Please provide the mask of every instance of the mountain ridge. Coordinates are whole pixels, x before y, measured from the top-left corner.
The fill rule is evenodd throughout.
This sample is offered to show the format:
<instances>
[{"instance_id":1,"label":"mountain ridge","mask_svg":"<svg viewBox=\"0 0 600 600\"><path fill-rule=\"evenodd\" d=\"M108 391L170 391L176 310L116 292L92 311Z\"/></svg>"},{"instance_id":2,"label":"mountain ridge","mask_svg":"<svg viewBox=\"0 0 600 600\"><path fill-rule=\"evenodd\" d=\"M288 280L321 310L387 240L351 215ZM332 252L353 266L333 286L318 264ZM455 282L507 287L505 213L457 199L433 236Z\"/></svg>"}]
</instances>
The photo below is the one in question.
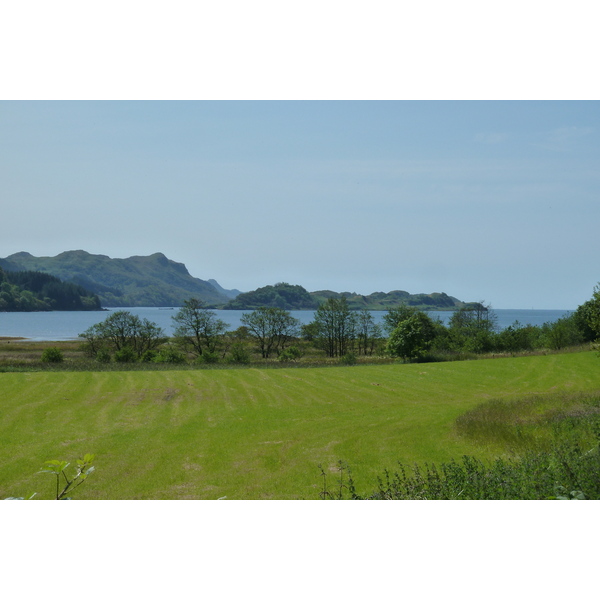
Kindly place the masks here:
<instances>
[{"instance_id":1,"label":"mountain ridge","mask_svg":"<svg viewBox=\"0 0 600 600\"><path fill-rule=\"evenodd\" d=\"M405 291L377 292L368 295L327 290L309 292L301 286L282 283L264 286L246 293L222 288L214 278L206 281L192 276L185 265L169 259L160 251L147 256L132 256L124 259L89 253L83 250L69 250L52 257L36 257L25 251L18 252L0 260L0 266L6 271L35 271L46 273L81 286L98 296L103 307L137 307L148 306L161 307L182 306L184 301L192 297L199 298L208 308L221 308L229 310L252 310L262 307L276 307L288 310L314 310L329 298L346 298L350 309L387 310L403 304L425 310L450 310L478 303L466 303L445 293L411 294Z\"/></svg>"},{"instance_id":2,"label":"mountain ridge","mask_svg":"<svg viewBox=\"0 0 600 600\"><path fill-rule=\"evenodd\" d=\"M221 292L211 283L191 276L183 263L178 263L167 258L164 254L159 252L146 256L133 256L125 259L113 258L101 254L95 255L82 250L70 250L61 253L54 257L36 257L27 252L18 252L0 260L0 266L9 271L37 271L54 275L62 280L76 283L97 294L105 307L180 306L191 296L197 297L208 305L221 305L227 303L231 298Z\"/></svg>"}]
</instances>

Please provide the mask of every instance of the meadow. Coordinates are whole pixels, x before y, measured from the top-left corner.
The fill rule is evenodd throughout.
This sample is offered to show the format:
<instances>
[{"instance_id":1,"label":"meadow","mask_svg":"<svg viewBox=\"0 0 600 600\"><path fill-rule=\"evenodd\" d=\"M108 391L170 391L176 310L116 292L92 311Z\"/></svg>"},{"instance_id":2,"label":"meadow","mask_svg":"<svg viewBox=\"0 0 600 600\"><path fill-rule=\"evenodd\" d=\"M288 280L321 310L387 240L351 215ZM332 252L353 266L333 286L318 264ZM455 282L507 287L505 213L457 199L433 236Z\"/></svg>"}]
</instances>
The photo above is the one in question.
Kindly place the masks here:
<instances>
[{"instance_id":1,"label":"meadow","mask_svg":"<svg viewBox=\"0 0 600 600\"><path fill-rule=\"evenodd\" d=\"M393 469L399 460L405 464L449 461L467 454L485 461L510 455L515 449L509 436L479 435L466 427L464 414L489 414L488 406L510 407L503 412L513 418L518 411L532 412L531 398L547 398L548 402L533 402L536 412L557 411L557 403L576 411L579 394L592 394L600 388L600 365L597 353L590 351L455 362L314 367L82 371L38 370L0 373L0 497L37 494L37 498L51 498L54 490L50 476L37 473L46 459L73 460L87 453L95 454L96 471L76 493L76 498L86 499L318 499L322 486L321 467L335 479L340 461L350 466L360 494L372 492L384 468Z\"/></svg>"}]
</instances>

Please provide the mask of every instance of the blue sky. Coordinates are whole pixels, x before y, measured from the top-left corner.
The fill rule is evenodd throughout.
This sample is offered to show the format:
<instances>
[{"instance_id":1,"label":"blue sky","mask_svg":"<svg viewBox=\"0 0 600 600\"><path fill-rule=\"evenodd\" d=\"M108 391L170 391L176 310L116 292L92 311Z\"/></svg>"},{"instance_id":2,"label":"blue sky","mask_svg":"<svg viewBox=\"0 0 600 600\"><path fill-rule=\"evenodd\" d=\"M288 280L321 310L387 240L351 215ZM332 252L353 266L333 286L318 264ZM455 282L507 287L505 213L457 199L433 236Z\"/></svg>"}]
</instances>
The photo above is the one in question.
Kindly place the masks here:
<instances>
[{"instance_id":1,"label":"blue sky","mask_svg":"<svg viewBox=\"0 0 600 600\"><path fill-rule=\"evenodd\" d=\"M0 190L3 208L1 258L22 250L49 257L74 248L118 258L160 252L185 265L194 277L218 280L223 287L247 290L281 281L299 284L311 291L321 289L365 293L402 289L413 293L443 291L464 300L484 300L496 308L573 308L589 298L599 278L600 238L600 106L598 102L359 101L23 102L0 102Z\"/></svg>"}]
</instances>

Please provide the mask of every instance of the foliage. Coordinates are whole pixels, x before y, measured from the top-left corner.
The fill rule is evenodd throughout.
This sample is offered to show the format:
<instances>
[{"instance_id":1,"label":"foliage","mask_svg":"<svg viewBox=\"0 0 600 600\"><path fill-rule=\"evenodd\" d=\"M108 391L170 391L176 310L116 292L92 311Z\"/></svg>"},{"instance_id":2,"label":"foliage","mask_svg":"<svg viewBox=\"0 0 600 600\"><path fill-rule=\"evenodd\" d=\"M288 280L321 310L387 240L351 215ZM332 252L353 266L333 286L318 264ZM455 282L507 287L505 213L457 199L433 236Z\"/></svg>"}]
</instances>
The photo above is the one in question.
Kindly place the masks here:
<instances>
[{"instance_id":1,"label":"foliage","mask_svg":"<svg viewBox=\"0 0 600 600\"><path fill-rule=\"evenodd\" d=\"M384 327L389 336L398 326L401 322L405 321L415 314L418 309L404 304L388 309L383 318L384 322Z\"/></svg>"},{"instance_id":2,"label":"foliage","mask_svg":"<svg viewBox=\"0 0 600 600\"><path fill-rule=\"evenodd\" d=\"M584 342L584 336L580 330L576 318L572 315L563 317L552 323L547 323L542 326L542 333L544 337L544 345L553 350L558 350Z\"/></svg>"},{"instance_id":3,"label":"foliage","mask_svg":"<svg viewBox=\"0 0 600 600\"><path fill-rule=\"evenodd\" d=\"M296 361L300 359L303 355L302 351L297 345L293 345L280 353L279 357L279 361L283 362Z\"/></svg>"},{"instance_id":4,"label":"foliage","mask_svg":"<svg viewBox=\"0 0 600 600\"><path fill-rule=\"evenodd\" d=\"M251 359L251 355L245 344L242 342L235 342L230 346L228 361L231 363L248 364Z\"/></svg>"},{"instance_id":5,"label":"foliage","mask_svg":"<svg viewBox=\"0 0 600 600\"><path fill-rule=\"evenodd\" d=\"M202 355L198 357L198 361L201 363L208 364L213 364L218 362L219 360L219 355L215 352L213 352L205 351Z\"/></svg>"},{"instance_id":6,"label":"foliage","mask_svg":"<svg viewBox=\"0 0 600 600\"><path fill-rule=\"evenodd\" d=\"M185 363L186 359L185 355L178 351L174 348L170 346L167 346L160 349L156 354L152 360L156 363L179 364Z\"/></svg>"},{"instance_id":7,"label":"foliage","mask_svg":"<svg viewBox=\"0 0 600 600\"><path fill-rule=\"evenodd\" d=\"M92 356L96 356L99 351L103 349L115 352L115 359L119 362L127 362L131 360L127 356L132 355L136 358L141 358L147 350L156 350L165 340L164 331L154 323L145 318L143 320L127 311L116 311L100 323L95 324L78 336L84 339L88 353Z\"/></svg>"},{"instance_id":8,"label":"foliage","mask_svg":"<svg viewBox=\"0 0 600 600\"><path fill-rule=\"evenodd\" d=\"M65 461L55 460L46 461L39 473L48 473L54 476L56 480L56 487L55 500L71 500L66 494L70 494L87 480L88 477L96 470L92 464L95 457L93 454L85 454L83 458L77 460L74 474L70 476L67 475L67 469L71 464ZM23 497L10 497L9 500L23 500ZM31 499L38 494L35 493L27 499Z\"/></svg>"},{"instance_id":9,"label":"foliage","mask_svg":"<svg viewBox=\"0 0 600 600\"><path fill-rule=\"evenodd\" d=\"M53 460L45 462L45 468L40 471L40 473L48 473L54 475L56 479L56 500L64 500L71 499L66 495L72 492L86 481L89 476L96 468L91 464L95 458L93 454L86 454L83 458L78 459L74 475L69 478L66 471L70 464L65 461ZM63 480L64 486L61 491L61 482Z\"/></svg>"},{"instance_id":10,"label":"foliage","mask_svg":"<svg viewBox=\"0 0 600 600\"><path fill-rule=\"evenodd\" d=\"M387 351L391 356L400 357L405 360L421 359L426 355L435 337L436 330L433 322L427 314L420 311L417 311L403 321L400 321L389 337L387 344Z\"/></svg>"},{"instance_id":11,"label":"foliage","mask_svg":"<svg viewBox=\"0 0 600 600\"><path fill-rule=\"evenodd\" d=\"M59 348L55 347L50 347L43 350L41 357L41 361L51 363L60 363L64 361L64 356L62 352Z\"/></svg>"},{"instance_id":12,"label":"foliage","mask_svg":"<svg viewBox=\"0 0 600 600\"><path fill-rule=\"evenodd\" d=\"M347 300L343 297L339 299L331 298L319 306L314 316L315 344L324 351L328 357L341 357L353 350L354 341L356 336L356 319L355 315L348 306Z\"/></svg>"},{"instance_id":13,"label":"foliage","mask_svg":"<svg viewBox=\"0 0 600 600\"><path fill-rule=\"evenodd\" d=\"M222 320L216 318L216 313L205 308L201 300L191 298L184 301L183 307L171 318L176 327L174 333L177 343L187 352L200 356L205 352L215 354L223 335L228 328L227 324Z\"/></svg>"},{"instance_id":14,"label":"foliage","mask_svg":"<svg viewBox=\"0 0 600 600\"><path fill-rule=\"evenodd\" d=\"M372 315L366 308L357 313L356 318L356 338L358 354L371 355L374 353L377 343L382 338L382 330L381 326L375 323Z\"/></svg>"},{"instance_id":15,"label":"foliage","mask_svg":"<svg viewBox=\"0 0 600 600\"><path fill-rule=\"evenodd\" d=\"M347 353L340 357L340 364L346 365L347 366L351 366L356 364L357 362L357 355L352 352L347 352Z\"/></svg>"},{"instance_id":16,"label":"foliage","mask_svg":"<svg viewBox=\"0 0 600 600\"><path fill-rule=\"evenodd\" d=\"M586 308L586 320L588 325L596 339L600 339L600 283L595 286L591 300L585 304Z\"/></svg>"},{"instance_id":17,"label":"foliage","mask_svg":"<svg viewBox=\"0 0 600 600\"><path fill-rule=\"evenodd\" d=\"M50 274L32 271L3 271L0 267L0 311L28 311L61 310L77 311L101 309L100 301L97 296L81 286L71 282L64 282Z\"/></svg>"},{"instance_id":18,"label":"foliage","mask_svg":"<svg viewBox=\"0 0 600 600\"><path fill-rule=\"evenodd\" d=\"M114 361L118 363L128 363L135 362L138 358L134 350L129 346L125 346L115 351L114 356Z\"/></svg>"},{"instance_id":19,"label":"foliage","mask_svg":"<svg viewBox=\"0 0 600 600\"><path fill-rule=\"evenodd\" d=\"M284 350L287 343L292 339L298 335L299 325L299 320L291 316L289 312L280 308L259 308L251 313L242 315L241 320L242 324L247 327L250 334L256 341L263 358L269 358L273 352L279 353Z\"/></svg>"},{"instance_id":20,"label":"foliage","mask_svg":"<svg viewBox=\"0 0 600 600\"><path fill-rule=\"evenodd\" d=\"M438 464L426 463L422 466L416 464L411 468L400 462L393 473L385 469L383 477L378 477L378 486L371 494L362 496L356 492L356 483L349 472L348 483L341 483L336 494L329 493L328 497L337 499L406 500L489 500L600 499L600 453L597 446L587 450L574 443L560 443L548 451L528 453L521 457L509 458L498 458L489 463L465 454L459 461L453 460ZM324 491L328 490L324 482Z\"/></svg>"}]
</instances>

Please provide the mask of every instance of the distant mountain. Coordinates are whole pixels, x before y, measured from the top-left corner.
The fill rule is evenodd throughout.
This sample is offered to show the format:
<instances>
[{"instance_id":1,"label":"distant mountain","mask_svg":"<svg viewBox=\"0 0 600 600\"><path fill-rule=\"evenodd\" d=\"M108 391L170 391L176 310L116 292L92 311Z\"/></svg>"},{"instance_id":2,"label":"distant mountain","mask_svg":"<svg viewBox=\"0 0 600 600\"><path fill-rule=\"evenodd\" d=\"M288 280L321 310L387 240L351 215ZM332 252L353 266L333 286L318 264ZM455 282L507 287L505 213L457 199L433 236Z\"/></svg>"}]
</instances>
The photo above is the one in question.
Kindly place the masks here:
<instances>
[{"instance_id":1,"label":"distant mountain","mask_svg":"<svg viewBox=\"0 0 600 600\"><path fill-rule=\"evenodd\" d=\"M236 289L228 290L221 287L215 279L209 279L208 282L219 292L229 298L233 299L243 292Z\"/></svg>"},{"instance_id":2,"label":"distant mountain","mask_svg":"<svg viewBox=\"0 0 600 600\"><path fill-rule=\"evenodd\" d=\"M6 271L37 271L51 274L64 281L76 283L98 295L103 307L181 306L185 300L195 296L209 306L222 305L229 301L230 297L210 283L191 276L184 264L169 260L163 253L156 253L149 256L135 256L124 259L113 258L103 255L94 255L82 250L64 252L54 257L35 257L26 252L20 252L0 260L0 266Z\"/></svg>"},{"instance_id":3,"label":"distant mountain","mask_svg":"<svg viewBox=\"0 0 600 600\"><path fill-rule=\"evenodd\" d=\"M329 298L346 298L350 309L386 310L403 304L424 310L452 310L474 303L466 303L444 293L420 294L411 294L405 291L376 292L366 296L348 292L335 292L328 290L309 292L301 286L284 283L280 283L262 287L250 292L240 294L222 308L227 309L254 310L263 306L268 307L277 307L289 310L313 310Z\"/></svg>"}]
</instances>

